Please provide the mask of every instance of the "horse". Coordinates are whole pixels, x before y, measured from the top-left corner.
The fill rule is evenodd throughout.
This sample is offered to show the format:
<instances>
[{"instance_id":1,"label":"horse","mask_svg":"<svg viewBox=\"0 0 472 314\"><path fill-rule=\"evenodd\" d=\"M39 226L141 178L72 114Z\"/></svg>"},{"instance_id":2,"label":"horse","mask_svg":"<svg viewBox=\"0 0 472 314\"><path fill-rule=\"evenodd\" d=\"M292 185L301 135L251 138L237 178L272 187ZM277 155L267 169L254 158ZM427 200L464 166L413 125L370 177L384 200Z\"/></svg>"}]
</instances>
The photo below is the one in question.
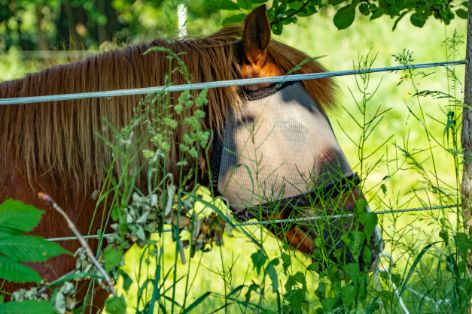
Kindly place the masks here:
<instances>
[{"instance_id":1,"label":"horse","mask_svg":"<svg viewBox=\"0 0 472 314\"><path fill-rule=\"evenodd\" d=\"M342 195L339 207L352 212L359 199L365 199L357 183L352 184L351 169L337 142L325 111L334 106L335 85L330 77L293 84L258 84L245 87L227 87L208 90L208 103L205 109L204 128L215 133L213 144L209 151L212 162L210 166L206 165L204 151L200 151L197 163L201 170L198 180L201 185L214 186L216 191L233 202L235 215L243 220L259 215L257 210L247 210L276 200L298 200L301 205L307 193L316 198L312 191L321 186L323 191ZM34 233L46 237L59 237L70 236L71 232L56 211L36 197L38 192L45 192L62 205L81 233L88 234L90 225L97 227L97 221L91 221L96 205L94 192L99 190L113 157L104 142L94 135L98 133L105 137L113 136L105 126L103 118L116 127L128 124L141 96L109 97L15 106L0 107L0 123L3 129L0 135L0 202L10 198L24 202L45 210L45 215ZM154 47L163 47L178 54L185 64L193 82L204 82L283 75L296 68L295 73L314 73L326 71L321 65L297 49L271 39L270 26L264 4L247 15L243 26L227 27L208 37L170 41L158 40L91 56L76 62L51 67L17 80L0 83L0 98L18 97L135 88L163 85L165 76L174 65L163 50L148 51ZM267 107L267 101L279 104L278 114L301 117L301 123L287 120L275 122L290 132L280 138L288 142L279 149L274 138L264 146L277 160L265 158L268 154L257 157L263 160L265 176L278 171L277 167L293 158L291 166L260 186L251 188L257 191L251 196L238 194L241 185L247 188L247 174L240 171L238 165L249 159L225 153L230 149L243 145L241 141L248 137L247 126L254 127L259 108ZM275 224L268 229L304 254L312 254L316 248L315 241L319 233L299 225L293 225L280 231ZM35 267L46 281L51 281L73 269L75 265L72 257L61 256ZM176 162L179 158L178 145L186 131L178 128L173 136L168 172L177 172ZM274 213L262 212L260 219L285 218L294 216L288 205ZM171 78L173 84L182 84L186 81L181 73L174 72ZM76 241L60 242L65 248L73 252L80 246ZM341 171L334 180L321 180L324 173L335 173L331 167ZM269 202L253 196L260 193L266 196L270 190L275 191ZM285 176L299 180L296 185L285 184ZM309 125L298 128L303 123L316 123L318 128L310 131ZM250 152L261 145L254 144L246 146L244 153ZM309 180L301 173L308 169L314 169ZM288 104L295 110L294 114L284 111L284 104ZM97 296L95 305L101 307L104 299ZM292 143L300 144L291 150ZM10 291L15 287L3 286Z\"/></svg>"}]
</instances>

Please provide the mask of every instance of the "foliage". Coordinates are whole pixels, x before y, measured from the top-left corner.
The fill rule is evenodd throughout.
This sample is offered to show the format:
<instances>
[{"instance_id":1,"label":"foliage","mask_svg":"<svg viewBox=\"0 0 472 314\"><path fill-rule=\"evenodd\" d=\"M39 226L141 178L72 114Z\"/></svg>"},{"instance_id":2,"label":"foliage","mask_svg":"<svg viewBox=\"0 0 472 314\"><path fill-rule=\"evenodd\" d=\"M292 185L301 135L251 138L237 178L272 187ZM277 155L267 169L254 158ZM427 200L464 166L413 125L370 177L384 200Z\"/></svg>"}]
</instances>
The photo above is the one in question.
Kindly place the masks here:
<instances>
[{"instance_id":1,"label":"foliage","mask_svg":"<svg viewBox=\"0 0 472 314\"><path fill-rule=\"evenodd\" d=\"M0 49L7 51L12 48L19 48L24 51L39 50L99 48L110 49L117 43L127 43L131 39L149 39L166 36L174 36L178 33L176 12L178 3L184 3L188 11L188 20L187 27L191 33L197 32L201 35L203 23L211 31L212 27L208 25L208 17L212 16L214 21L223 19L223 25L241 23L248 12L258 6L265 3L269 5L268 14L274 34L281 34L284 26L296 22L300 18L324 12L328 9L336 10L333 20L335 26L339 29L348 28L360 14L374 20L385 15L395 20L393 26L394 30L400 20L407 16L413 26L422 27L431 16L447 24L456 17L467 18L467 9L468 1L454 0L425 1L421 0L406 1L360 0L278 0L274 1L256 0L205 0L181 1L175 0L141 1L136 2L128 0L107 1L103 0L95 1L80 0L68 1L36 1L22 0L16 1L0 0L0 34L4 40L0 42Z\"/></svg>"},{"instance_id":2,"label":"foliage","mask_svg":"<svg viewBox=\"0 0 472 314\"><path fill-rule=\"evenodd\" d=\"M115 157L115 162L111 167L116 173L108 178L104 185L110 187L110 191L104 191L100 201L106 203L111 202L110 218L112 233L106 235L107 245L101 256L106 269L118 281L122 280L124 292L129 290L131 278L121 267L124 253L135 243L149 253L141 259L145 264L155 263L157 268L153 278L147 279L139 289L137 312L153 312L154 308L166 309L165 301L175 299L176 285L181 279L176 276L178 266L177 255L186 263L184 248L190 248L190 257L200 251L207 252L215 245L221 246L226 223L217 213L207 209L196 210L196 206L200 199L196 178L200 176L199 157L205 156L210 140L210 131L203 129L207 99L207 90L193 93L186 91L174 95L165 90L160 93L149 95L134 109L134 115L130 123L121 129L116 129L110 125L114 133L114 139L107 142ZM176 68L169 72L165 79L167 85L171 84L170 77L176 73L180 74L190 83L190 77L184 62L177 53L163 47L155 47L145 53L151 53L156 50L165 52L170 63L177 64ZM163 275L159 269L163 267L164 251L163 239L167 232L171 233L176 255L173 268ZM106 309L111 313L122 313L127 301L121 295L107 300ZM177 305L185 314L195 308L212 293L206 292L189 305L171 302L171 312ZM170 163L170 154L176 154L178 159L175 165ZM168 280L172 281L171 289L164 285ZM182 136L176 135L179 130L185 130ZM147 299L147 293L150 289L151 297ZM168 243L165 250L171 249ZM159 235L157 241L153 235ZM176 102L172 102L175 96Z\"/></svg>"},{"instance_id":3,"label":"foliage","mask_svg":"<svg viewBox=\"0 0 472 314\"><path fill-rule=\"evenodd\" d=\"M273 252L253 242L253 249L246 243L236 251L249 256L250 264L224 264L221 251L221 269L210 269L224 284L224 289L202 288L189 271L206 267L200 263L198 250L207 251L215 240L221 241L221 229L214 238L210 233L200 233L196 238L189 235L198 224L194 219L201 216L194 211L199 202L185 203L188 199L178 197L180 188L175 180L171 185L155 183L158 191L139 190L136 178L122 178L112 182L111 194L118 189L122 195L114 206L115 233L108 237L113 244L102 252L101 260L114 275L123 291L130 291L131 281L139 281L121 268L124 248L134 241L139 242L144 251L135 265L141 277L137 303L132 303L121 295L106 302L109 313L122 313L125 305L137 312L150 311L152 302L160 313L173 307L174 311L229 310L294 313L314 311L367 312L400 312L392 282L396 285L409 306L415 306L418 312L464 312L470 298L470 277L465 270L467 252L471 250L471 236L455 228L450 215L440 214L432 228L441 241L427 240L418 245L416 237L407 234L410 223L405 227L395 216L390 224L383 224L387 229L384 235L392 246L391 251L412 258L406 262L401 257L391 263L387 272L380 272L380 278L374 281L375 275L359 271L355 264L340 265L328 261L328 267L306 261L283 244ZM374 192L366 191L372 199L381 198L384 206L402 206L389 204L389 193L396 193L391 184L406 167L421 175L421 181L410 187L405 183L409 178L401 177L400 181L410 196L426 206L432 197L441 202L453 202L456 188L443 183L439 172L428 168L438 149L445 149L454 160L460 156L457 138L460 122L459 103L451 91L422 90L416 87L421 80L429 77L430 73L402 72L401 88L413 83L414 99L423 99L424 104L429 106L431 97L447 103L439 128L445 138L434 137L424 122L423 143L434 143L430 148L408 146L409 138L394 145L403 147L397 151L405 160L374 159L374 153L385 148L383 141L391 140L388 136L381 137L374 131L381 129L389 109L382 105L379 110L372 96L379 86L369 87L369 77L363 77L357 82L360 90L353 93L353 106L346 108L347 115L352 114L350 121L358 127L359 133L348 127L347 118L342 124L355 146L360 162L356 167L363 178L371 176ZM151 148L136 149L128 140L137 138L138 123L128 129L118 130L114 149L117 156L124 157L120 162L126 166L132 152L142 155L147 162L163 161L163 155L155 153L168 147L166 139L175 123L173 116L180 109L165 105L168 98L154 95L135 112L150 113L154 104L162 100L169 119L158 128L165 136L151 139ZM169 194L174 195L175 205L180 204L181 215L172 214L167 216L162 213L166 206L155 202L169 199ZM398 171L381 173L378 185L373 184L379 175L374 167L382 163L400 165ZM196 256L186 267L178 259L187 243ZM422 114L409 105L410 119L423 123L430 113ZM266 244L267 235L261 227L250 233L259 242ZM406 52L397 56L397 60L407 64L413 62L411 53ZM95 276L86 257L79 258L85 269ZM172 232L166 233L167 229L159 227L164 220L172 223ZM232 276L244 277L244 284L233 285ZM363 235L346 232L345 238L355 240ZM416 287L424 295L415 297L409 288ZM192 301L189 296L192 285L198 296ZM184 95L181 102L195 100L194 95ZM358 66L367 67L374 63L363 59ZM200 220L200 230L210 230L203 223L209 216ZM184 294L183 303L175 296L179 293ZM216 300L214 307L207 307L209 300ZM150 234L162 231L158 240ZM169 233L175 249L165 236ZM238 238L241 234L238 227L234 232ZM200 247L196 244L199 237L203 238ZM193 189L182 194L192 196ZM420 228L430 227L425 221ZM416 241L408 244L410 236ZM413 219L421 220L423 216L419 215ZM151 278L144 275L151 270ZM347 277L340 277L339 273L346 273ZM456 161L455 171L461 164ZM161 169L156 166L149 167L154 170ZM107 196L106 192L101 197L102 201ZM175 255L169 256L169 251L174 251ZM449 299L452 303L440 303ZM133 175L133 171L122 172ZM212 277L205 280L217 281ZM432 213L430 219L437 219ZM198 133L192 142L199 138ZM217 220L220 229L222 224Z\"/></svg>"},{"instance_id":4,"label":"foliage","mask_svg":"<svg viewBox=\"0 0 472 314\"><path fill-rule=\"evenodd\" d=\"M333 8L337 11L333 19L335 26L339 29L344 29L350 26L354 21L357 13L374 19L384 16L388 16L395 20L393 27L394 30L399 21L404 17L410 14L410 20L411 24L417 27L423 27L429 17L433 16L448 25L455 16L462 18L467 18L467 13L468 1L451 1L447 0L433 1L425 1L421 0L409 1L356 0L329 0L325 1L319 0L314 1L306 0L277 0L271 1L271 5L268 11L268 16L271 23L272 29L275 34L281 34L284 25L296 23L298 18L312 15L329 8ZM228 17L222 22L225 24L240 22L244 19L245 13L266 2L263 0L239 0L234 2L230 0L217 1L217 6L221 9L233 11L238 11L238 13Z\"/></svg>"},{"instance_id":5,"label":"foliage","mask_svg":"<svg viewBox=\"0 0 472 314\"><path fill-rule=\"evenodd\" d=\"M104 185L111 184L111 193L105 192L99 201L108 202L108 195L113 195L110 214L112 233L100 237L99 241L107 240L107 246L96 254L99 260L115 279L123 278L125 291L131 278L120 268L125 250L135 243L153 250L154 257L162 259L163 247L159 247L150 235L165 233L164 225L170 225L176 252L180 253L184 263L184 248L191 247L191 257L198 251L209 251L215 243L221 246L225 223L217 214L193 210L199 198L196 194L195 178L199 175L198 159L209 143L209 131L203 130L204 108L207 102L207 90L197 93L181 92L175 105L171 103L171 93L165 92L147 96L136 109L132 121L123 128L118 130L109 125L115 132L115 139L108 143L115 156L115 164L110 166L116 171ZM30 232L39 223L42 212L30 206L9 200L0 206L0 278L16 282L42 283L42 279L31 267L18 263L22 261L39 262L67 252L55 243L35 236L24 236L24 232ZM34 300L45 313L57 310L61 313L84 310L88 304L77 300L75 286L70 281L75 280L92 279L91 286L96 282L101 283L102 279L82 247L75 252L76 270L51 283L44 283L39 287L14 291L11 298L17 302L9 302L1 309L10 314L19 307L25 312L29 312ZM163 289L163 282L157 273L156 278L148 283L153 287L153 298L144 305L145 311L152 311L155 305L162 306L161 294L170 299L167 288ZM106 302L106 310L111 313L125 313L126 301L122 296L113 296ZM177 54L163 48L152 48L166 50L170 61L175 60L179 66L175 70L190 79L184 64ZM169 156L176 146L180 157L177 163L178 175L175 179L168 165ZM183 309L188 312L200 305L211 293L207 292ZM179 127L187 130L176 145L174 133ZM141 190L142 169L146 174L146 190ZM174 275L174 282L180 281ZM53 287L58 287L49 294ZM167 280L168 272L163 280Z\"/></svg>"},{"instance_id":6,"label":"foliage","mask_svg":"<svg viewBox=\"0 0 472 314\"><path fill-rule=\"evenodd\" d=\"M11 302L0 304L0 313L5 314L17 314L15 313L30 314L43 313L45 314L56 313L54 307L47 301L24 301L22 302Z\"/></svg>"},{"instance_id":7,"label":"foliage","mask_svg":"<svg viewBox=\"0 0 472 314\"><path fill-rule=\"evenodd\" d=\"M35 50L44 50L65 49L80 50L86 48L92 48L96 49L102 45L113 48L115 42L121 43L128 42L130 38L141 39L176 35L177 21L176 9L179 2L175 0L141 1L122 0L110 1L101 0L95 1L82 0L62 1L38 1L20 0L16 1L0 0L0 35L3 39L0 43L0 49L6 51L13 47L17 47L24 51ZM187 1L188 18L194 21L206 19L211 15L216 13L212 6L208 6L204 0ZM189 30L192 31L192 27L189 23Z\"/></svg>"},{"instance_id":8,"label":"foliage","mask_svg":"<svg viewBox=\"0 0 472 314\"><path fill-rule=\"evenodd\" d=\"M428 144L427 152L432 163L432 169L429 174L417 159L414 153L404 150L404 154L412 166L424 179L426 185L441 201L450 200L457 202L460 198L460 174L459 169L460 165L459 156L461 149L459 145L460 123L460 112L463 107L463 101L456 96L459 83L454 70L449 69L446 74L451 83L449 93L429 90L420 90L417 78L423 78L425 74L420 72L414 73L410 70L406 71L399 84L406 83L411 85L419 105L426 98L434 98L443 100L446 104L444 112L446 117L443 132L444 136L441 148L447 151L454 163L455 187L451 194L446 188L441 188L437 172L437 166L439 162L433 152L433 143L438 142L426 124L427 115L422 105L415 111L410 111L413 118L419 121L424 130ZM439 219L438 224L441 229L437 234L442 241L429 243L421 250L414 260L408 273L402 283L400 294L404 292L406 286L420 261L429 249L438 243L442 243L443 249L437 257L438 268L443 265L450 276L450 292L451 296L450 311L456 313L466 313L470 311L472 294L472 278L470 274L470 257L472 253L472 232L465 233L464 226L465 214L459 204L455 217L455 224L445 218ZM444 44L451 54L455 55L459 46L464 42L455 32ZM404 65L412 64L414 60L411 51L406 50L394 56L397 61Z\"/></svg>"},{"instance_id":9,"label":"foliage","mask_svg":"<svg viewBox=\"0 0 472 314\"><path fill-rule=\"evenodd\" d=\"M23 283L32 282L39 283L42 279L37 272L30 267L20 262L42 262L59 255L68 253L56 243L48 241L43 238L35 236L24 235L24 233L31 231L36 227L40 220L42 213L43 212L35 208L13 200L8 200L0 204L0 278L17 283Z\"/></svg>"},{"instance_id":10,"label":"foliage","mask_svg":"<svg viewBox=\"0 0 472 314\"><path fill-rule=\"evenodd\" d=\"M44 262L51 258L68 252L56 243L48 241L41 237L27 235L23 234L33 230L39 223L43 212L33 207L14 200L7 200L0 205L0 279L17 283L39 283L43 280L38 273L29 266L21 262ZM20 301L0 304L0 313L51 313L55 312L53 305L49 302L45 301ZM35 289L35 293L30 296L34 299L38 298L41 299L41 294ZM14 294L12 298L18 300L18 294Z\"/></svg>"},{"instance_id":11,"label":"foliage","mask_svg":"<svg viewBox=\"0 0 472 314\"><path fill-rule=\"evenodd\" d=\"M106 302L105 306L105 310L110 314L121 314L126 313L126 300L122 297L110 297Z\"/></svg>"}]
</instances>

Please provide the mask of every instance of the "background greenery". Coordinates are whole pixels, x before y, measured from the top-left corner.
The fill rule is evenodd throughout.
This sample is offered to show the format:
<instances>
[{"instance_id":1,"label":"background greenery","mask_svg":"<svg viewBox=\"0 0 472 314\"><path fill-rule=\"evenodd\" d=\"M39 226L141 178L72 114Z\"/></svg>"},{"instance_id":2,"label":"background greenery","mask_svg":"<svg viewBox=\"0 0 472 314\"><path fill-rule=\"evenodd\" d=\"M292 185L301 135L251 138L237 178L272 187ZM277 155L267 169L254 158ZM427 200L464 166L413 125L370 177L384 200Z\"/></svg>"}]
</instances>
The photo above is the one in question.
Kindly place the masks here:
<instances>
[{"instance_id":1,"label":"background greenery","mask_svg":"<svg viewBox=\"0 0 472 314\"><path fill-rule=\"evenodd\" d=\"M414 85L403 79L405 73L372 74L368 94L379 88L366 107L367 115L375 115L377 108L390 109L365 143L365 152L372 152L381 146L368 160L360 164L357 143L364 132L355 124L364 116L355 104L366 94L359 91L354 77L337 78L338 89L337 108L328 113L341 146L356 171L361 172L371 209L378 210L455 202L456 171L458 166L449 151L451 139L445 133L451 103L444 99L411 97L419 90L438 90L461 97L462 88L460 84L455 88L445 69L424 70ZM4 52L0 62L0 79L4 80L18 77L56 62L65 62L77 56L27 52L38 49L58 49L67 48L100 50L157 37L176 37L176 1L157 1L151 2L118 0L110 1L63 1L5 1L1 4L0 47ZM411 51L415 62L423 62L464 59L465 45L459 45L456 53L444 44L445 40L458 36L464 39L466 22L462 19L453 19L448 26L432 18L421 28L412 27L407 19L401 20L392 33L395 20L387 18L371 20L358 14L359 18L346 30L338 30L333 20L342 5L336 8L325 8L318 14L305 18L299 17L297 23L285 26L281 35L274 38L296 47L312 56L321 56L320 61L328 70L343 70L355 67L369 55L374 67L388 66L398 64L393 55L404 54L405 49ZM186 274L194 280L189 299L194 300L207 291L218 293L203 301L203 308L215 310L226 302L219 295L233 287L259 280L250 257L257 250L242 234L235 233L230 237L226 237L224 246L207 253L197 253L190 265L179 266L179 274ZM387 216L380 219L387 252L391 252L395 265L392 274L402 274L425 244L438 239L443 217L455 225L454 213L434 212ZM199 0L188 2L189 16L187 26L191 35L205 35L219 28L223 20L234 15L234 11L219 11L220 7ZM448 286L444 277L433 277L428 273L434 253L417 268L410 285L438 300L447 295ZM136 304L136 292L140 282L154 274L152 262L144 267L135 267L141 263L141 251L134 246L127 254L125 268L134 281L127 297L130 312ZM279 256L283 245L258 228L253 228L253 233L264 239L264 245L273 257ZM308 273L307 282L311 310L319 306L315 292L319 282L315 274ZM414 312L424 300L407 291L404 295L408 308ZM305 268L312 262L293 251L294 272ZM433 191L431 184L434 180L452 195L449 199ZM405 152L413 153L415 160L427 170L422 173ZM101 14L100 5L106 11L111 4L116 13L110 16ZM165 252L170 267L174 258L174 249ZM462 80L463 68L458 66L456 76ZM170 236L158 240L172 246ZM177 299L184 297L185 289L178 289ZM66 12L71 9L75 12L72 19ZM240 308L233 306L229 311L240 312ZM275 300L268 294L268 303ZM422 112L424 119L416 119ZM434 138L432 146L428 136Z\"/></svg>"},{"instance_id":2,"label":"background greenery","mask_svg":"<svg viewBox=\"0 0 472 314\"><path fill-rule=\"evenodd\" d=\"M173 0L140 1L124 0L107 1L103 0L92 1L84 0L55 0L51 1L37 0L0 0L0 30L3 40L0 44L0 48L7 51L12 47L18 47L22 50L45 50L53 48L88 49L98 47L107 41L127 42L155 36L157 34L167 36L175 34L176 8L179 3L186 3L189 19L193 22L188 24L190 33L201 35L211 22L223 16L223 24L242 21L246 13L266 0L195 0L191 1ZM310 0L272 0L267 11L275 34L281 34L283 26L296 22L299 17L306 17L328 8L337 10L332 20L338 29L348 28L358 16L367 16L374 20L385 15L394 19L394 28L406 15L414 26L422 27L428 19L434 18L448 24L457 17L467 18L467 1L449 1L445 0L425 1L418 0L400 1L366 0Z\"/></svg>"}]
</instances>

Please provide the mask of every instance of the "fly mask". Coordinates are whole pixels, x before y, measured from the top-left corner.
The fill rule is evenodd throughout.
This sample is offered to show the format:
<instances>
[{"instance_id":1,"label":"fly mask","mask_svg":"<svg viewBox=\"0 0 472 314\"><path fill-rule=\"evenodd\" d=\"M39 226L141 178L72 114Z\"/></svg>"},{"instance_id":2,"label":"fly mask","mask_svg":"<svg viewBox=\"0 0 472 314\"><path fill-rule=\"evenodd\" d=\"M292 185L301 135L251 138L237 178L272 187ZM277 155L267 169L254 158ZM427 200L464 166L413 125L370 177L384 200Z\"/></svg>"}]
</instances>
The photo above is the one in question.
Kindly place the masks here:
<instances>
[{"instance_id":1,"label":"fly mask","mask_svg":"<svg viewBox=\"0 0 472 314\"><path fill-rule=\"evenodd\" d=\"M335 212L332 207L326 211L310 205L309 199L317 199L316 204L329 197L356 189L359 179L353 172L337 141L326 115L317 105L300 83L283 84L280 88L271 87L246 94L248 99L243 106L232 111L225 125L222 140L216 143L212 163L213 173L218 193L227 199L235 215L242 220L255 217L259 219L266 217L286 217L288 214L278 215L272 211L293 211L293 205L288 204L294 200L309 208L296 215L300 217L318 215L326 212L333 214L353 212L353 203L349 207L344 201ZM333 220L328 224L338 224L336 235L330 235L333 248L343 247L340 238L346 223ZM325 231L308 231L309 236L316 238ZM372 243L380 243L380 236L377 230ZM275 203L282 206L266 206ZM374 251L382 250L378 246Z\"/></svg>"}]
</instances>

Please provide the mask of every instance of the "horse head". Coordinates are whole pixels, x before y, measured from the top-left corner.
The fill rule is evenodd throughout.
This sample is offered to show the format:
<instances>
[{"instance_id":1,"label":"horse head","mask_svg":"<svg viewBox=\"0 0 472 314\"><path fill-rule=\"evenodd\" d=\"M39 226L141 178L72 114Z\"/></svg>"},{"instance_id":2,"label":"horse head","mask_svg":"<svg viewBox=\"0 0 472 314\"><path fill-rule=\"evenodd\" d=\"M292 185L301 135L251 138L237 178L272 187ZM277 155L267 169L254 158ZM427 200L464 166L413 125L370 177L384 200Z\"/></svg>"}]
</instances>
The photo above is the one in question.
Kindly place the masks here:
<instances>
[{"instance_id":1,"label":"horse head","mask_svg":"<svg viewBox=\"0 0 472 314\"><path fill-rule=\"evenodd\" d=\"M314 82L253 85L242 89L244 99L242 105L230 108L221 137L215 141L214 155L212 159L213 180L217 192L227 198L235 215L241 219L257 218L261 220L309 218L305 223L271 224L269 229L293 247L309 255L316 261L326 256L339 264L358 262L360 267L373 265L382 246L380 236L377 229L367 233L363 242L370 252L371 260L365 260L355 256L341 238L351 231L364 230L358 218L368 211L367 203L359 187L360 180L353 171L339 145L324 109L332 100L332 84L330 80L313 84ZM271 30L264 6L260 6L246 17L239 48L241 52L240 65L241 77L246 78L275 76L287 73L278 43L271 41ZM293 48L286 48L288 56L296 54ZM320 68L315 62L304 59L310 66ZM317 215L319 220L308 220Z\"/></svg>"}]
</instances>

